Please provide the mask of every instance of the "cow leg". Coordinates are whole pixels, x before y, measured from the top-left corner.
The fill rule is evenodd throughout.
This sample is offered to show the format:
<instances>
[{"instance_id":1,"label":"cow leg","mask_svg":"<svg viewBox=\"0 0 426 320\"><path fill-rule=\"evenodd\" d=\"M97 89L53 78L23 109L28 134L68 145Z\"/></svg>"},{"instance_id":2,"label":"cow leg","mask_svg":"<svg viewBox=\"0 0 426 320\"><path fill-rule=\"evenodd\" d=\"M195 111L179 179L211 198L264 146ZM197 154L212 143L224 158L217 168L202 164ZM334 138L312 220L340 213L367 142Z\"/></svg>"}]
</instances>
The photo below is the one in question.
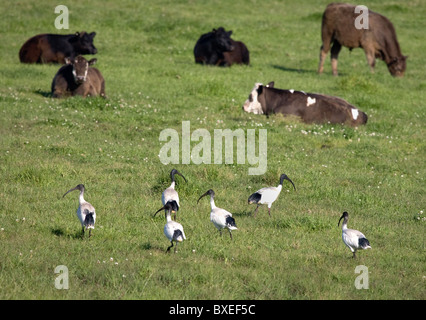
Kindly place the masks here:
<instances>
[{"instance_id":1,"label":"cow leg","mask_svg":"<svg viewBox=\"0 0 426 320\"><path fill-rule=\"evenodd\" d=\"M331 63L333 75L336 76L338 75L337 67L338 63L338 56L341 49L341 44L337 41L335 40L331 49Z\"/></svg>"},{"instance_id":2,"label":"cow leg","mask_svg":"<svg viewBox=\"0 0 426 320\"><path fill-rule=\"evenodd\" d=\"M106 98L105 87L105 82L106 81L102 80L101 87L100 96L106 99L107 97Z\"/></svg>"},{"instance_id":3,"label":"cow leg","mask_svg":"<svg viewBox=\"0 0 426 320\"><path fill-rule=\"evenodd\" d=\"M323 73L324 66L324 62L327 55L327 51L324 50L324 44L320 49L320 58L319 62L318 71L319 74Z\"/></svg>"},{"instance_id":4,"label":"cow leg","mask_svg":"<svg viewBox=\"0 0 426 320\"><path fill-rule=\"evenodd\" d=\"M368 64L370 67L371 72L374 73L375 63L375 55L373 50L367 50L366 48L365 53L367 60Z\"/></svg>"}]
</instances>

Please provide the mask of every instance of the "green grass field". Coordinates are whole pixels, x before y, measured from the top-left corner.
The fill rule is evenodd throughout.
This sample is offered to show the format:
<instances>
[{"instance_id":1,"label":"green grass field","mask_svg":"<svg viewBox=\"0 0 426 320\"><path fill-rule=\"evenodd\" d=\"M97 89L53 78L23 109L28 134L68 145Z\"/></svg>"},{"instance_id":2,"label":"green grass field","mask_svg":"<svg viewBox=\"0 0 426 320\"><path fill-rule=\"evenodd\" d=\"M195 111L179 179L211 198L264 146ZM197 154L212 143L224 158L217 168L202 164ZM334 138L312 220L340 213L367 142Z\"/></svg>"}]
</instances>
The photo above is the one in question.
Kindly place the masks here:
<instances>
[{"instance_id":1,"label":"green grass field","mask_svg":"<svg viewBox=\"0 0 426 320\"><path fill-rule=\"evenodd\" d=\"M425 100L426 3L419 1L369 1L361 3L388 17L395 26L403 54L409 56L405 78L392 78L382 60L377 61L375 74L371 74L362 49L342 50L339 59L339 77L333 77L328 56L323 76L316 73L319 56L321 15L329 1L129 1L78 1L63 3L69 7L69 30L56 30L54 9L60 2L8 1L0 7L0 113L0 299L283 299L425 299L426 264L425 245ZM24 65L19 62L18 53L21 46L31 36L41 33L70 33L96 30L97 67L105 77L107 98L53 100L50 96L50 85L59 65ZM205 128L213 135L214 129L267 129L267 172L262 175L248 175L249 164L162 164L158 156L164 142L159 141L160 131L174 128L181 135L183 121L190 121L192 131ZM354 128L337 125L307 125L295 119L276 115L269 117L244 113L241 108L255 82L275 81L276 88L300 90L338 96L357 106L370 117L366 126ZM243 41L250 51L252 65L227 68L206 67L195 64L192 51L198 36L220 26L233 31L233 39ZM164 216L152 214L161 207L161 193L170 183L169 172L176 167L188 180L187 184L177 176L177 188L182 203L177 219L184 227L187 240L179 245L178 253L165 254L169 242L163 234ZM296 193L288 182L268 217L267 207L261 207L255 219L250 215L256 207L247 205L248 196L261 187L278 185L280 173L286 173L297 186ZM231 242L227 231L221 237L209 219L210 207L207 199L196 201L210 187L216 192L215 204L233 213L238 227ZM96 227L91 238L80 239L81 226L75 214L78 204L78 193L62 194L79 183L86 185L85 199L94 205L97 215ZM373 249L359 252L356 261L342 241L338 220L344 210L349 212L349 227L363 231ZM65 265L69 272L69 290L55 288L55 267ZM368 267L369 289L356 289L357 265Z\"/></svg>"}]
</instances>

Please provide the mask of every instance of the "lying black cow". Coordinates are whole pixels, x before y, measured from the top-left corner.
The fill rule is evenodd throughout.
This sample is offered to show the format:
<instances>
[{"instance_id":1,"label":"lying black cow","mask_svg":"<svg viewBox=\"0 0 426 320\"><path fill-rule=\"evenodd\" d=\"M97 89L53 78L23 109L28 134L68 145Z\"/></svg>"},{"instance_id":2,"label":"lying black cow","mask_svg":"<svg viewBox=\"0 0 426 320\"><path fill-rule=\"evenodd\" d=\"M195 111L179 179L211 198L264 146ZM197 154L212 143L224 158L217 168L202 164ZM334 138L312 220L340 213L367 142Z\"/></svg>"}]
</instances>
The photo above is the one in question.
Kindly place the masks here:
<instances>
[{"instance_id":1,"label":"lying black cow","mask_svg":"<svg viewBox=\"0 0 426 320\"><path fill-rule=\"evenodd\" d=\"M239 41L235 41L230 38L232 31L227 31L222 27L214 29L210 32L202 35L198 40L194 48L195 63L220 66L230 66L233 64L249 64L249 52L245 44Z\"/></svg>"},{"instance_id":2,"label":"lying black cow","mask_svg":"<svg viewBox=\"0 0 426 320\"><path fill-rule=\"evenodd\" d=\"M65 64L65 58L69 58L72 60L77 56L81 54L96 54L97 50L93 44L93 40L96 34L95 31L89 34L83 31L82 33L78 32L74 34L63 35L53 34L40 34L33 37L26 41L19 51L19 58L22 63L54 63Z\"/></svg>"},{"instance_id":3,"label":"lying black cow","mask_svg":"<svg viewBox=\"0 0 426 320\"><path fill-rule=\"evenodd\" d=\"M334 123L347 124L355 126L367 123L367 115L363 112L343 99L336 97L312 93L306 93L302 91L284 90L274 88L274 82L270 82L266 87L260 83L256 83L255 86L243 106L243 111L259 114L263 114L267 115L277 113L281 113L287 115L294 115L300 117L305 123Z\"/></svg>"}]
</instances>

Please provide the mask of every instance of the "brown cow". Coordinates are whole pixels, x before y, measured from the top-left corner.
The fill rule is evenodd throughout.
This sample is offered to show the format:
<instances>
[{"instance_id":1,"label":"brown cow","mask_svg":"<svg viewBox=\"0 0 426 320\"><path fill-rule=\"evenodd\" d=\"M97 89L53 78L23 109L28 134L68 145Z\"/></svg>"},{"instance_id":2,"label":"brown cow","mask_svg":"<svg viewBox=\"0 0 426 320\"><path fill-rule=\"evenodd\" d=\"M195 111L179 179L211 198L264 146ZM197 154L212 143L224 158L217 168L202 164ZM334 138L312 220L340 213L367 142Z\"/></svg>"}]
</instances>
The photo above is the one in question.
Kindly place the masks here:
<instances>
[{"instance_id":1,"label":"brown cow","mask_svg":"<svg viewBox=\"0 0 426 320\"><path fill-rule=\"evenodd\" d=\"M95 58L88 61L83 56L78 56L73 60L66 58L66 64L59 69L53 80L51 85L52 97L57 98L79 95L84 97L91 96L97 96L99 95L106 98L105 91L105 82L103 77L99 70L89 66L94 64L98 60Z\"/></svg>"},{"instance_id":2,"label":"brown cow","mask_svg":"<svg viewBox=\"0 0 426 320\"><path fill-rule=\"evenodd\" d=\"M349 4L335 3L329 4L324 12L322 20L322 44L320 52L320 59L318 73L322 73L325 58L329 51L332 43L331 52L331 62L333 75L337 76L337 59L342 46L348 47L351 50L358 47L363 48L369 65L372 72L374 72L375 58L379 58L385 62L392 76L402 77L406 68L406 62L407 56L403 56L400 49L395 30L391 22L385 17L368 9L368 25L367 29L357 28L355 23L357 18L361 20L359 16L362 12L356 13L355 6Z\"/></svg>"},{"instance_id":3,"label":"brown cow","mask_svg":"<svg viewBox=\"0 0 426 320\"><path fill-rule=\"evenodd\" d=\"M250 61L249 52L246 46L243 42L239 41L235 41L231 38L232 47L233 45L233 49L232 51L224 52L223 53L225 64L226 66L230 66L233 64L244 64L249 65Z\"/></svg>"},{"instance_id":4,"label":"brown cow","mask_svg":"<svg viewBox=\"0 0 426 320\"><path fill-rule=\"evenodd\" d=\"M313 93L306 93L302 91L275 89L274 82L271 82L265 86L260 83L256 83L248 98L243 105L243 110L250 113L267 115L278 113L286 115L294 115L299 117L306 123L326 123L347 124L353 126L357 126L366 123L368 118L366 114L346 101L337 97Z\"/></svg>"},{"instance_id":5,"label":"brown cow","mask_svg":"<svg viewBox=\"0 0 426 320\"><path fill-rule=\"evenodd\" d=\"M93 39L97 33L94 32L90 33L82 32L78 32L74 34L63 35L55 34L40 34L31 38L24 43L19 52L19 58L22 63L54 63L65 64L65 58L70 58L72 61L77 55L84 54L96 54L97 50L93 44Z\"/></svg>"}]
</instances>

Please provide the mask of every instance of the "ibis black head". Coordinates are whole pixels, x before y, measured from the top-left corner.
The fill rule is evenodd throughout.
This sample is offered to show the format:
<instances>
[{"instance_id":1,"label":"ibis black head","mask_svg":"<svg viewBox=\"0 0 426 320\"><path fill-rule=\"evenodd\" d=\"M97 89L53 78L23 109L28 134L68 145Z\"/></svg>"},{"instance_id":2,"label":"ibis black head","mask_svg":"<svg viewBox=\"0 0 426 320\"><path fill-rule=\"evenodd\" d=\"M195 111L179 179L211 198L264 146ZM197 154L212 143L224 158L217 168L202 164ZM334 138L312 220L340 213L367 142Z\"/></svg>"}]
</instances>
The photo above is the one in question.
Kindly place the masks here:
<instances>
[{"instance_id":1,"label":"ibis black head","mask_svg":"<svg viewBox=\"0 0 426 320\"><path fill-rule=\"evenodd\" d=\"M293 185L294 189L295 190L296 190L295 186L291 179L285 174L282 174L280 177L280 184L282 185L284 180L288 180Z\"/></svg>"},{"instance_id":2,"label":"ibis black head","mask_svg":"<svg viewBox=\"0 0 426 320\"><path fill-rule=\"evenodd\" d=\"M215 195L214 191L211 189L210 189L202 195L200 197L197 201L197 205L199 201L199 200L205 196L209 195L213 198Z\"/></svg>"},{"instance_id":3,"label":"ibis black head","mask_svg":"<svg viewBox=\"0 0 426 320\"><path fill-rule=\"evenodd\" d=\"M79 192L84 192L85 188L83 184L80 184L75 187L67 191L63 196L64 198L65 196L65 195L72 191L77 190L81 191Z\"/></svg>"},{"instance_id":4,"label":"ibis black head","mask_svg":"<svg viewBox=\"0 0 426 320\"><path fill-rule=\"evenodd\" d=\"M346 211L344 212L343 213L339 220L338 225L339 227L340 223L340 222L343 218L345 222L347 219L348 221L348 214Z\"/></svg>"},{"instance_id":5,"label":"ibis black head","mask_svg":"<svg viewBox=\"0 0 426 320\"><path fill-rule=\"evenodd\" d=\"M173 209L171 204L169 202L167 203L161 208L155 212L154 217L155 217L157 213L163 210L166 210L167 213L171 213Z\"/></svg>"},{"instance_id":6,"label":"ibis black head","mask_svg":"<svg viewBox=\"0 0 426 320\"><path fill-rule=\"evenodd\" d=\"M187 182L186 178L177 170L176 169L172 169L170 173L171 181L174 182L175 182L175 177L174 179L175 174L176 174L182 177L185 181L186 182Z\"/></svg>"}]
</instances>

